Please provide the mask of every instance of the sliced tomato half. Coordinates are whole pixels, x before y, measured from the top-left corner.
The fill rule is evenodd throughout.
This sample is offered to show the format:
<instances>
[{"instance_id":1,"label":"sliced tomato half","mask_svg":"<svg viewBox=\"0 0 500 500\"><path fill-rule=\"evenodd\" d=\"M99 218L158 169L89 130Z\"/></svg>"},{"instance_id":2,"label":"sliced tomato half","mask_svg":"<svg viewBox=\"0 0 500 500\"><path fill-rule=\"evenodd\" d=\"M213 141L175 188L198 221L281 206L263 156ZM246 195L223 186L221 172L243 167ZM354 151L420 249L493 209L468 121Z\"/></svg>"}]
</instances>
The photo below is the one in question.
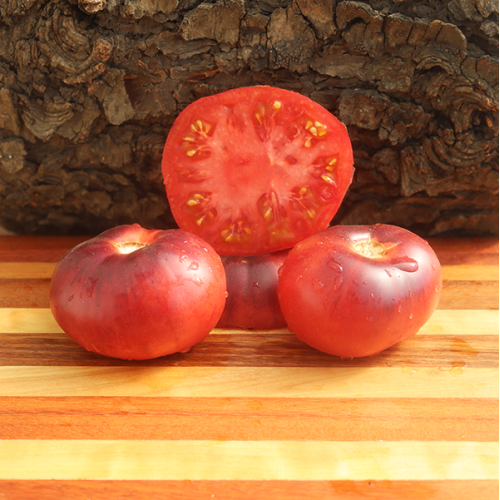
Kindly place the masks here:
<instances>
[{"instance_id":1,"label":"sliced tomato half","mask_svg":"<svg viewBox=\"0 0 500 500\"><path fill-rule=\"evenodd\" d=\"M172 213L179 227L200 236L213 246L220 255L251 255L269 253L292 247L300 240L327 227L337 211L352 180L353 170L353 154L350 140L345 126L323 107L306 97L294 92L267 86L257 86L236 89L197 100L182 111L173 125L166 141L162 163L167 195Z\"/></svg>"}]
</instances>

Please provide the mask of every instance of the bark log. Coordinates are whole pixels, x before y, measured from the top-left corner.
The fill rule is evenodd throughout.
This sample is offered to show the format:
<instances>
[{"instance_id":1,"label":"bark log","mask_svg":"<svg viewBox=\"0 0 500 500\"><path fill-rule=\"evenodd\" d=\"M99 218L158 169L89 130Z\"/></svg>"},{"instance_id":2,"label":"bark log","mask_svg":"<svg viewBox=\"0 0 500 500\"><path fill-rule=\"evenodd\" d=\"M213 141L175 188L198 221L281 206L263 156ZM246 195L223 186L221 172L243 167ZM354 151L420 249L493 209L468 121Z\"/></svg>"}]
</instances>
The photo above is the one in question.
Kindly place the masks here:
<instances>
[{"instance_id":1,"label":"bark log","mask_svg":"<svg viewBox=\"0 0 500 500\"><path fill-rule=\"evenodd\" d=\"M7 0L0 3L0 223L18 233L95 233L118 224L136 222L151 228L175 227L165 194L160 165L164 141L177 114L195 99L240 86L270 84L300 92L326 107L348 126L355 152L356 173L352 185L334 223L359 224L380 222L400 225L424 235L498 233L498 2L491 0L433 0L410 2L399 0L343 1L327 0Z\"/></svg>"}]
</instances>

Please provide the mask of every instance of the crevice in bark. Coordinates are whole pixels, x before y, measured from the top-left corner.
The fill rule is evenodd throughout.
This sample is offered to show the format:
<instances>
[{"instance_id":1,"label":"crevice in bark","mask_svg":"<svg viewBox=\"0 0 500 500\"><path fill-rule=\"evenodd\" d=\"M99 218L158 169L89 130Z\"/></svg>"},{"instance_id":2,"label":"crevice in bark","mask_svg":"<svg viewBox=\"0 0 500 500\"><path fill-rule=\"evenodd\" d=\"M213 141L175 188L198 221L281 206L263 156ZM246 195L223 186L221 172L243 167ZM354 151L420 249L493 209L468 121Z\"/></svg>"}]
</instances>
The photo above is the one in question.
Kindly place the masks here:
<instances>
[{"instance_id":1,"label":"crevice in bark","mask_svg":"<svg viewBox=\"0 0 500 500\"><path fill-rule=\"evenodd\" d=\"M175 227L167 202L160 170L163 143L177 114L197 98L241 86L262 84L275 85L302 93L319 102L347 124L353 143L357 174L334 223L363 223L381 222L397 224L427 235L498 233L498 3L484 0L355 1L307 0L10 0L0 3L0 223L14 231L29 233L95 233L119 223L139 222L147 227Z\"/></svg>"}]
</instances>

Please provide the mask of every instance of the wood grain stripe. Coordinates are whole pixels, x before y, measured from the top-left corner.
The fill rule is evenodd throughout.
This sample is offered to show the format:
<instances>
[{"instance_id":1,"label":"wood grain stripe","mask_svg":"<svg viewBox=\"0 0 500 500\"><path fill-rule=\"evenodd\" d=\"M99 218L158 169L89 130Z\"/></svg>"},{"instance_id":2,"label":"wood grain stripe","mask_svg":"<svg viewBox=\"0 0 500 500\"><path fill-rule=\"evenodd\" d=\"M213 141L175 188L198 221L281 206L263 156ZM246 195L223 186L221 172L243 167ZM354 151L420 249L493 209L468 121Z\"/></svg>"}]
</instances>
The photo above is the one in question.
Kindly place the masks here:
<instances>
[{"instance_id":1,"label":"wood grain stripe","mask_svg":"<svg viewBox=\"0 0 500 500\"><path fill-rule=\"evenodd\" d=\"M0 262L0 279L41 279L50 278L57 263L49 262ZM443 280L498 281L499 279L499 265L445 265L442 266L443 276Z\"/></svg>"},{"instance_id":2,"label":"wood grain stripe","mask_svg":"<svg viewBox=\"0 0 500 500\"><path fill-rule=\"evenodd\" d=\"M429 398L412 399L406 398L239 398L75 397L46 398L4 397L0 399L0 439L36 439L191 440L253 440L398 441L485 441L498 442L498 399L459 398L455 399Z\"/></svg>"},{"instance_id":3,"label":"wood grain stripe","mask_svg":"<svg viewBox=\"0 0 500 500\"><path fill-rule=\"evenodd\" d=\"M401 367L438 367L444 369L459 371L466 367L498 367L498 335L485 336L417 335L407 339L373 357L356 358L347 360L320 352L300 341L291 333L264 335L266 334L241 333L210 335L202 342L192 347L188 353L178 353L146 361L130 361L110 358L88 352L64 334L0 334L0 366L206 366L241 366L312 367L316 366L345 367L378 367L382 366Z\"/></svg>"},{"instance_id":4,"label":"wood grain stripe","mask_svg":"<svg viewBox=\"0 0 500 500\"><path fill-rule=\"evenodd\" d=\"M451 500L469 500L473 499L490 500L498 500L498 480L443 480L421 481L376 481L372 480L358 481L341 480L331 481L284 481L270 480L236 481L232 480L216 481L165 481L159 480L153 481L59 480L32 480L16 481L0 480L0 491L10 500L53 500L57 498L71 498L71 500L106 500L125 497L130 500L143 499L171 499L194 500L206 499L227 500L303 500L307 498L326 500Z\"/></svg>"},{"instance_id":5,"label":"wood grain stripe","mask_svg":"<svg viewBox=\"0 0 500 500\"><path fill-rule=\"evenodd\" d=\"M40 279L51 278L55 267L57 263L45 262L0 262L0 278L3 279L29 279L27 278Z\"/></svg>"},{"instance_id":6,"label":"wood grain stripe","mask_svg":"<svg viewBox=\"0 0 500 500\"><path fill-rule=\"evenodd\" d=\"M359 441L355 442L307 441L172 441L2 440L0 444L0 479L78 479L213 480L389 480L498 479L498 443L454 442L387 442Z\"/></svg>"},{"instance_id":7,"label":"wood grain stripe","mask_svg":"<svg viewBox=\"0 0 500 500\"><path fill-rule=\"evenodd\" d=\"M452 280L443 282L443 289L438 309L498 309L499 305L498 281L480 281ZM49 298L50 278L43 279L0 279L0 308L49 308Z\"/></svg>"},{"instance_id":8,"label":"wood grain stripe","mask_svg":"<svg viewBox=\"0 0 500 500\"><path fill-rule=\"evenodd\" d=\"M464 310L454 309L450 310L438 309L420 331L420 334L430 335L434 334L459 336L466 335L497 335L499 326L499 310ZM49 308L0 308L0 333L64 333L54 319ZM214 329L212 334L242 333L240 329ZM255 331L255 334L277 334L288 333L287 329Z\"/></svg>"},{"instance_id":9,"label":"wood grain stripe","mask_svg":"<svg viewBox=\"0 0 500 500\"><path fill-rule=\"evenodd\" d=\"M152 367L122 366L114 367L2 366L0 370L0 396L132 396L181 397L258 397L291 398L372 397L389 398L412 397L460 398L466 395L473 398L498 398L498 368L469 368L463 367L450 369L401 367L381 368L279 367Z\"/></svg>"}]
</instances>

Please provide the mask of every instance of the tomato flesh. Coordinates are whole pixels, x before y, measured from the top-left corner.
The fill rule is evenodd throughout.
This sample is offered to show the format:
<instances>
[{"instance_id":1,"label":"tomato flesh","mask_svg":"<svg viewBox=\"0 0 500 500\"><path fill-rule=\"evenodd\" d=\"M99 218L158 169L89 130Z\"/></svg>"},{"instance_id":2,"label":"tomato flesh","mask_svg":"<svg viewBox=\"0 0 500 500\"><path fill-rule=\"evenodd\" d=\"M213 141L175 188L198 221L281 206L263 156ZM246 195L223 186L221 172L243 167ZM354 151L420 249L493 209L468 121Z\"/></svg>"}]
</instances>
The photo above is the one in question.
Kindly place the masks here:
<instances>
[{"instance_id":1,"label":"tomato flesh","mask_svg":"<svg viewBox=\"0 0 500 500\"><path fill-rule=\"evenodd\" d=\"M203 237L221 255L246 255L265 254L289 248L302 239L327 227L336 212L351 182L353 173L353 158L351 145L345 126L323 107L300 94L272 87L260 86L236 89L198 100L181 112L168 135L163 155L162 168L170 207L179 227Z\"/></svg>"},{"instance_id":2,"label":"tomato flesh","mask_svg":"<svg viewBox=\"0 0 500 500\"><path fill-rule=\"evenodd\" d=\"M302 241L291 250L280 271L278 294L282 312L290 329L301 340L321 351L347 358L375 355L418 331L431 316L438 304L442 285L442 275L439 260L427 242L416 235L402 228L382 224L371 226L341 226L331 227Z\"/></svg>"}]
</instances>

